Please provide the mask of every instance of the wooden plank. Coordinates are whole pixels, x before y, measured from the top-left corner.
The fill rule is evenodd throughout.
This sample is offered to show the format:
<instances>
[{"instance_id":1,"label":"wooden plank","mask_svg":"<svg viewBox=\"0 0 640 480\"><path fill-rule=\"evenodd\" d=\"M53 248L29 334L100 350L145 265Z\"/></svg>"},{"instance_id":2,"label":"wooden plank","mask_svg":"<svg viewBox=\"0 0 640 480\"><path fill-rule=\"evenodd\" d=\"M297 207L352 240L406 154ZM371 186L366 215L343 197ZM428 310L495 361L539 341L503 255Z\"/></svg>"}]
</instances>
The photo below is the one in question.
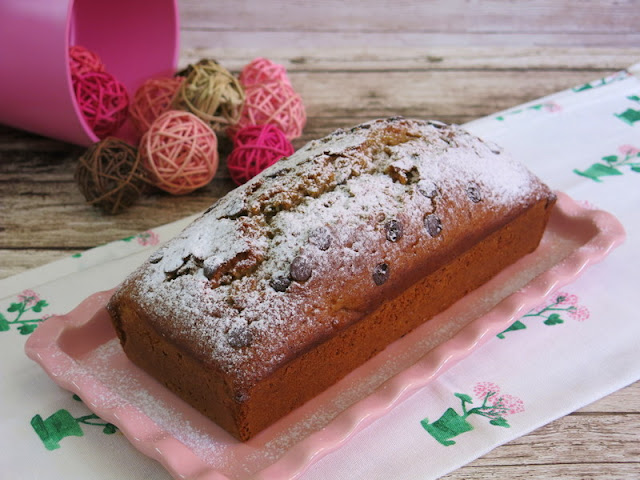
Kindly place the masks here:
<instances>
[{"instance_id":1,"label":"wooden plank","mask_svg":"<svg viewBox=\"0 0 640 480\"><path fill-rule=\"evenodd\" d=\"M627 480L639 478L640 467L638 463L618 463L614 462L578 464L570 462L562 463L555 462L551 464L534 466L525 465L487 466L477 466L473 464L463 467L448 475L441 477L442 480L494 480L498 479L521 480L541 480L545 479L568 480L586 480L598 478L610 480Z\"/></svg>"},{"instance_id":2,"label":"wooden plank","mask_svg":"<svg viewBox=\"0 0 640 480\"><path fill-rule=\"evenodd\" d=\"M610 33L591 33L587 32L565 33L470 33L462 32L440 33L404 32L351 32L265 31L258 34L252 30L181 30L181 41L184 48L207 48L242 49L259 47L264 51L271 49L285 48L293 45L300 49L321 48L365 47L374 48L394 46L399 49L406 48L418 48L427 49L437 47L464 47L469 45L499 48L503 48L507 45L523 47L579 47L588 48L601 47L638 48L640 44L640 33L627 33L619 34L614 30Z\"/></svg>"},{"instance_id":3,"label":"wooden plank","mask_svg":"<svg viewBox=\"0 0 640 480\"><path fill-rule=\"evenodd\" d=\"M351 0L347 9L343 0L328 0L321 2L297 2L293 0L277 0L266 2L251 0L219 0L215 2L204 2L193 0L180 0L181 28L188 29L230 31L245 30L255 32L287 31L316 32L435 32L458 33L534 32L554 33L558 32L583 33L627 34L636 33L640 13L639 2L632 0L623 1L609 0L533 0L525 2L515 2L503 0L489 0L481 2L470 2L462 0L397 1L391 6L386 0Z\"/></svg>"},{"instance_id":4,"label":"wooden plank","mask_svg":"<svg viewBox=\"0 0 640 480\"><path fill-rule=\"evenodd\" d=\"M458 115L477 118L546 95L580 84L593 74L589 71L558 71L551 75L547 72L510 71L502 72L479 71L458 73L449 71L427 72L362 72L355 76L349 72L315 73L291 73L290 78L304 100L309 116L316 117L343 115L358 116L364 118L395 114L421 117L454 117Z\"/></svg>"},{"instance_id":5,"label":"wooden plank","mask_svg":"<svg viewBox=\"0 0 640 480\"><path fill-rule=\"evenodd\" d=\"M610 72L624 68L640 60L640 48L577 48L503 47L498 52L495 48L479 47L444 47L430 46L422 48L393 48L387 47L373 49L353 46L317 49L309 48L266 48L262 45L233 50L217 47L213 36L210 43L202 48L184 47L180 59L180 68L204 58L215 58L230 70L237 72L255 57L266 57L284 66L289 72L332 71L381 71L480 70L569 70L593 70L595 76L600 72Z\"/></svg>"},{"instance_id":6,"label":"wooden plank","mask_svg":"<svg viewBox=\"0 0 640 480\"><path fill-rule=\"evenodd\" d=\"M225 0L218 2L201 2L193 0L182 0L180 4L181 38L183 48L274 48L286 48L294 45L298 48L361 47L431 48L441 46L566 46L589 47L603 46L640 47L640 34L637 29L640 18L640 2L636 0L617 1L537 0L522 2L495 0L471 3L463 0L404 1L394 2L392 8L383 0L353 0L347 9L341 0L331 0L327 2L295 2L288 0L261 2L254 0Z\"/></svg>"}]
</instances>

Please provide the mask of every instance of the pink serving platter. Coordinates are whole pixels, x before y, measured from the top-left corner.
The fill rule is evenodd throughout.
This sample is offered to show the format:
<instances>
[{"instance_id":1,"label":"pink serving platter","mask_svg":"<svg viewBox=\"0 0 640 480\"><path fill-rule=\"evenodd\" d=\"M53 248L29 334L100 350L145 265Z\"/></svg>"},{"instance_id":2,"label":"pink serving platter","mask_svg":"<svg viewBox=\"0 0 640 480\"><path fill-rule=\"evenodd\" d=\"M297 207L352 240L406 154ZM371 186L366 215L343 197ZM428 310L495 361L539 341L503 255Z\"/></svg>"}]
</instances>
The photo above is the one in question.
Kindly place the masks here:
<instances>
[{"instance_id":1,"label":"pink serving platter","mask_svg":"<svg viewBox=\"0 0 640 480\"><path fill-rule=\"evenodd\" d=\"M262 479L296 478L321 457L338 448L371 423L483 344L507 328L522 315L539 304L554 290L572 281L590 265L599 261L624 240L625 233L617 219L608 213L583 207L561 192L546 232L538 249L501 273L488 283L392 345L328 390L289 415L248 442L239 442L183 402L131 363L123 353L104 307L112 292L100 292L89 297L70 313L47 320L31 335L26 345L27 354L41 365L56 383L80 396L95 413L118 427L137 449L160 462L174 477L200 480L257 478Z\"/></svg>"}]
</instances>

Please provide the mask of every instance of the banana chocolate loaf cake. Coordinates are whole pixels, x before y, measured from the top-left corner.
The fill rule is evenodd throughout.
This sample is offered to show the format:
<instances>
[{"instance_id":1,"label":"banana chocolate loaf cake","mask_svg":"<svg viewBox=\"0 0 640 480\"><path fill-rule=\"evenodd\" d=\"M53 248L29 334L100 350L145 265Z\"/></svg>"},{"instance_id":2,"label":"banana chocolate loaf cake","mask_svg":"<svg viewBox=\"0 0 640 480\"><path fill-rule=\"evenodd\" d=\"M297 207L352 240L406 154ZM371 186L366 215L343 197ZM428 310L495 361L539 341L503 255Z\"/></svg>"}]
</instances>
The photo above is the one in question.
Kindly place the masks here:
<instances>
[{"instance_id":1,"label":"banana chocolate loaf cake","mask_svg":"<svg viewBox=\"0 0 640 480\"><path fill-rule=\"evenodd\" d=\"M222 198L180 234L158 250L121 285L107 305L127 357L176 394L239 439L247 440L337 381L385 347L446 308L537 247L556 199L552 191L530 172L502 151L456 126L395 117L365 123L312 142Z\"/></svg>"}]
</instances>

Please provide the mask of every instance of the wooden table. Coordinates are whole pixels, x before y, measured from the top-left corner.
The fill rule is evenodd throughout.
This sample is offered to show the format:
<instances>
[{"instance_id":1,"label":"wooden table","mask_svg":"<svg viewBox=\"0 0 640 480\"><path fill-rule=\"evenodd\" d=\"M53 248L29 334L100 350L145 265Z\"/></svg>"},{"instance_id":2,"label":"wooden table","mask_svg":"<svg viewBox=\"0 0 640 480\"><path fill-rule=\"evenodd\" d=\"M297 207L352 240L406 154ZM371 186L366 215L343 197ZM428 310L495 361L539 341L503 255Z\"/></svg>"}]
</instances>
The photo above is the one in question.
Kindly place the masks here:
<instances>
[{"instance_id":1,"label":"wooden table","mask_svg":"<svg viewBox=\"0 0 640 480\"><path fill-rule=\"evenodd\" d=\"M180 1L182 21L182 65L205 56L215 57L235 73L255 56L265 56L286 66L294 87L302 94L309 118L303 137L295 142L296 147L313 138L374 117L401 115L462 123L614 72L640 60L639 2L577 2L530 1L526 5L497 1L471 12L463 1L405 2L389 10L383 2L356 2L344 12L343 2L293 8L286 2L255 2L227 0L213 4ZM0 278L178 219L202 210L233 187L224 165L210 186L180 199L159 192L144 197L136 206L117 216L106 216L86 205L72 177L81 148L0 125ZM596 478L619 479L640 478L640 383L635 384L497 449L446 477L450 479L483 478Z\"/></svg>"}]
</instances>

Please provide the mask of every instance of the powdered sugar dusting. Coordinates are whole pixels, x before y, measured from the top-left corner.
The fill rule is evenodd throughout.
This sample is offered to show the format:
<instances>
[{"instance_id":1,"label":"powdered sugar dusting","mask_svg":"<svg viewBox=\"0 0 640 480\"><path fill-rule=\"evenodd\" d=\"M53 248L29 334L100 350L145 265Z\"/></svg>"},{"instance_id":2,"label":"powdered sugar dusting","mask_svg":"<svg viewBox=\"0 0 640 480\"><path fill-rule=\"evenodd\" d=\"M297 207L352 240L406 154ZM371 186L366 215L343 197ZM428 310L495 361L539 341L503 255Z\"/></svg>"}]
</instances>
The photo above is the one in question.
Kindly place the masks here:
<instances>
[{"instance_id":1,"label":"powdered sugar dusting","mask_svg":"<svg viewBox=\"0 0 640 480\"><path fill-rule=\"evenodd\" d=\"M425 258L444 245L443 238L455 239L464 237L464 219L474 215L492 222L538 200L545 192L534 177L505 153L454 126L396 118L371 122L312 142L288 158L280 161L246 184L227 195L140 268L125 284L136 300L153 318L155 328L170 339L193 347L195 354L249 385L310 343L349 323L400 280L400 270L413 268L405 257ZM310 238L313 232L322 231L328 248L321 249ZM389 221L404 233L401 239L388 240ZM345 297L344 291L361 291L362 300ZM372 272L381 266L388 277L372 278ZM426 226L426 215L435 214ZM303 270L293 272L294 263Z\"/></svg>"}]
</instances>

